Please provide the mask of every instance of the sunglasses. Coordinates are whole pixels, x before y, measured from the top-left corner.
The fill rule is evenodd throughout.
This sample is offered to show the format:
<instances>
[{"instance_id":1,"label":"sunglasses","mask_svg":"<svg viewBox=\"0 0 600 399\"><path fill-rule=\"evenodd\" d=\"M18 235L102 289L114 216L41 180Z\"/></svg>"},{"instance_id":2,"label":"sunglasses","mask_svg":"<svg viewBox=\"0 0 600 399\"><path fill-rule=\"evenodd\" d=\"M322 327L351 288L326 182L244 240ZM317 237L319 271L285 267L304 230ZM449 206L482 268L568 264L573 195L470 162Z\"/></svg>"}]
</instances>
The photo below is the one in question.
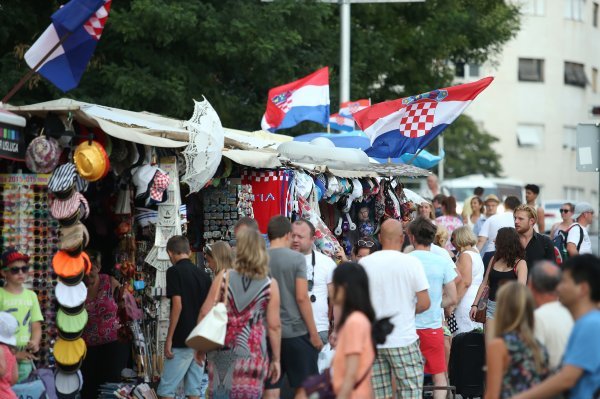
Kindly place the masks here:
<instances>
[{"instance_id":1,"label":"sunglasses","mask_svg":"<svg viewBox=\"0 0 600 399\"><path fill-rule=\"evenodd\" d=\"M364 240L358 240L357 243L358 246L364 248L370 248L374 246L376 244L372 241Z\"/></svg>"},{"instance_id":2,"label":"sunglasses","mask_svg":"<svg viewBox=\"0 0 600 399\"><path fill-rule=\"evenodd\" d=\"M568 213L572 211L569 209L560 209L560 213Z\"/></svg>"},{"instance_id":3,"label":"sunglasses","mask_svg":"<svg viewBox=\"0 0 600 399\"><path fill-rule=\"evenodd\" d=\"M9 268L11 274L16 275L20 273L18 272L23 272L21 273L26 274L29 272L30 267L26 265L26 266L17 267L13 267Z\"/></svg>"}]
</instances>

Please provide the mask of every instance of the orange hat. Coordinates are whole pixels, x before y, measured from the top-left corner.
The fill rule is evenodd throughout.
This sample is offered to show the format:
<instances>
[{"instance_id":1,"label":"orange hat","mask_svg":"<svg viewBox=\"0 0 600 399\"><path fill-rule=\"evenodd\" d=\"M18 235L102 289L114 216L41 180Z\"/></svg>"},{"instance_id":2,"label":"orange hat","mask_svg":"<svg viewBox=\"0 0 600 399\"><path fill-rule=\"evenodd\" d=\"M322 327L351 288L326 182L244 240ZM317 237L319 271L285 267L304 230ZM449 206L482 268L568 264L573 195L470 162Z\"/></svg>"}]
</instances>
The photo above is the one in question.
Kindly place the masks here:
<instances>
[{"instance_id":1,"label":"orange hat","mask_svg":"<svg viewBox=\"0 0 600 399\"><path fill-rule=\"evenodd\" d=\"M91 262L88 255L84 252L74 256L69 255L66 251L59 250L54 256L52 260L52 265L55 273L59 276L67 279L73 277L79 276L84 271L87 275L91 270Z\"/></svg>"}]
</instances>

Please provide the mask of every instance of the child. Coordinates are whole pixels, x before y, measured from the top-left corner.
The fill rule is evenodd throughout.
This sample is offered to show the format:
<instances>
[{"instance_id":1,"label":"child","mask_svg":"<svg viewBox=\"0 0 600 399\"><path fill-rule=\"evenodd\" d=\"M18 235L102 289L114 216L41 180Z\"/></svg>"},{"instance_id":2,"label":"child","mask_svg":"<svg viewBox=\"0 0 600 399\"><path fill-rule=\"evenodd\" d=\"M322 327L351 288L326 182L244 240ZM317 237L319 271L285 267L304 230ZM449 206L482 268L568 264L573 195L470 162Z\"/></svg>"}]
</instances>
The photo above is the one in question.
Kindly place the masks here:
<instances>
[{"instance_id":1,"label":"child","mask_svg":"<svg viewBox=\"0 0 600 399\"><path fill-rule=\"evenodd\" d=\"M18 371L15 357L12 350L16 344L16 340L15 333L18 326L16 319L7 312L0 312L0 397L4 399L18 399L11 386L17 383L18 376Z\"/></svg>"},{"instance_id":2,"label":"child","mask_svg":"<svg viewBox=\"0 0 600 399\"><path fill-rule=\"evenodd\" d=\"M33 368L32 361L37 358L33 355L39 351L41 336L41 323L43 319L36 294L32 291L24 288L23 284L26 279L29 268L27 264L30 256L20 253L15 248L9 248L2 254L1 261L2 275L5 280L5 286L0 289L0 310L9 313L17 319L16 339L16 347L17 351L15 355L18 361L18 368L19 382L26 380Z\"/></svg>"}]
</instances>

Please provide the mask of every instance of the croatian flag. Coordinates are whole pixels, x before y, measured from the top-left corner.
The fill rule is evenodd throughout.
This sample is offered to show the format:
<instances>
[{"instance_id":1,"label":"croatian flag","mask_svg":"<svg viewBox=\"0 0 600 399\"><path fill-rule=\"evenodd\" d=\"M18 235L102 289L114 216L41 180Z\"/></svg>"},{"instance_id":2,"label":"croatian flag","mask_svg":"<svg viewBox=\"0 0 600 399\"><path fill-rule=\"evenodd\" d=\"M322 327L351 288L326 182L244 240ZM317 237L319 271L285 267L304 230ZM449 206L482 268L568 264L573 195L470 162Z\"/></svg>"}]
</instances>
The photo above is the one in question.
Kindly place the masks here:
<instances>
[{"instance_id":1,"label":"croatian flag","mask_svg":"<svg viewBox=\"0 0 600 399\"><path fill-rule=\"evenodd\" d=\"M355 127L355 122L352 116L343 115L339 113L331 115L329 119L329 124L330 128L339 131L353 131Z\"/></svg>"},{"instance_id":2,"label":"croatian flag","mask_svg":"<svg viewBox=\"0 0 600 399\"><path fill-rule=\"evenodd\" d=\"M370 157L381 158L397 158L406 153L414 154L426 146L455 120L470 104L492 81L493 77L487 77L476 82L454 86L396 100L379 103L353 114L355 120L371 141L371 147L365 151Z\"/></svg>"},{"instance_id":3,"label":"croatian flag","mask_svg":"<svg viewBox=\"0 0 600 399\"><path fill-rule=\"evenodd\" d=\"M269 90L266 111L262 119L261 124L262 129L273 132L277 130L292 127L303 121L313 121L326 126L329 120L329 82L328 67L325 67L301 79Z\"/></svg>"},{"instance_id":4,"label":"croatian flag","mask_svg":"<svg viewBox=\"0 0 600 399\"><path fill-rule=\"evenodd\" d=\"M345 102L340 105L339 114L345 116L352 117L352 114L357 113L357 112L370 106L370 99L361 99L354 101L349 101Z\"/></svg>"},{"instance_id":5,"label":"croatian flag","mask_svg":"<svg viewBox=\"0 0 600 399\"><path fill-rule=\"evenodd\" d=\"M112 0L72 0L52 15L52 24L44 31L40 37L25 54L25 61L32 70L58 43L59 45L36 71L65 93L77 87L100 38L109 13Z\"/></svg>"}]
</instances>

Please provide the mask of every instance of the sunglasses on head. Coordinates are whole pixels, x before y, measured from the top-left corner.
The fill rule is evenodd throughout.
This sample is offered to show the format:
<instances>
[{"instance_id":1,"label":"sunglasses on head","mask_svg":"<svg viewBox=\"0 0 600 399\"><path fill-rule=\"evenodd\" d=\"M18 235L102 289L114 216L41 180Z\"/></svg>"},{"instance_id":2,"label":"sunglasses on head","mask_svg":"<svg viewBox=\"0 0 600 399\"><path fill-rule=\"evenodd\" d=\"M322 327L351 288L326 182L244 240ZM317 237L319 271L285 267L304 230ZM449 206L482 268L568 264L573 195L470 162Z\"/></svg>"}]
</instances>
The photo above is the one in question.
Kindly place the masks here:
<instances>
[{"instance_id":1,"label":"sunglasses on head","mask_svg":"<svg viewBox=\"0 0 600 399\"><path fill-rule=\"evenodd\" d=\"M366 240L358 240L357 243L358 246L364 248L370 248L374 246L376 244L372 241Z\"/></svg>"},{"instance_id":2,"label":"sunglasses on head","mask_svg":"<svg viewBox=\"0 0 600 399\"><path fill-rule=\"evenodd\" d=\"M30 268L27 264L26 266L16 267L10 267L9 270L11 274L16 275L20 273L18 272L23 272L21 273L26 274L29 272L29 268Z\"/></svg>"}]
</instances>

